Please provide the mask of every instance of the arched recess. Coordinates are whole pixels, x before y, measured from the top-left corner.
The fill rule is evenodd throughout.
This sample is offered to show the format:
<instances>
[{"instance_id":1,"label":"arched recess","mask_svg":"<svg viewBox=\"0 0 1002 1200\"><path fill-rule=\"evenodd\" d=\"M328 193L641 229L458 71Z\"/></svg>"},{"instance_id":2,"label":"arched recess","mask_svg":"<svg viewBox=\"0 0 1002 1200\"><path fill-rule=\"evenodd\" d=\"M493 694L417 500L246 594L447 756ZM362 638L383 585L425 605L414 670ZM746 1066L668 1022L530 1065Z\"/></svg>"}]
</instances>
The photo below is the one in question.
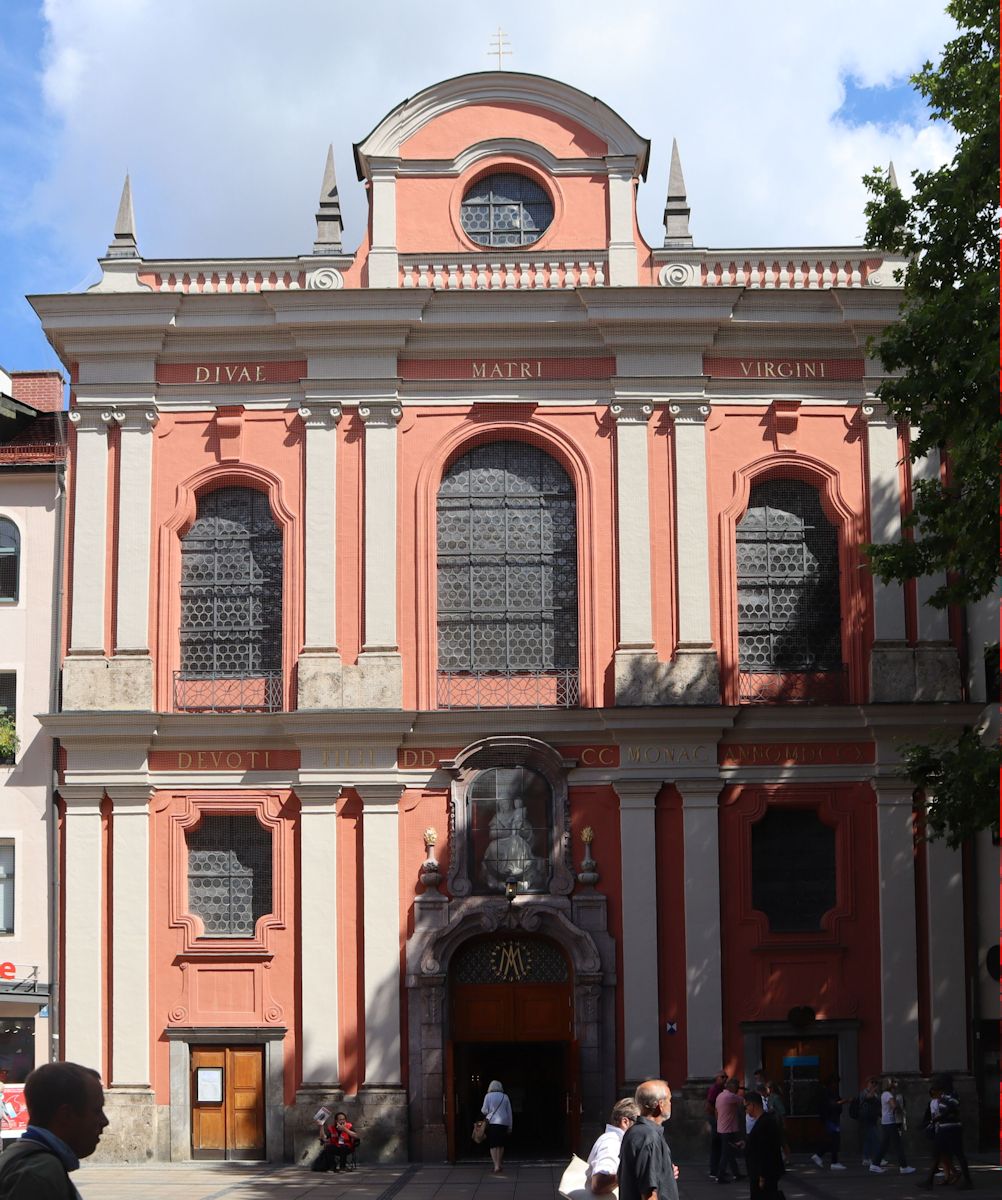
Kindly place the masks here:
<instances>
[{"instance_id":1,"label":"arched recess","mask_svg":"<svg viewBox=\"0 0 1002 1200\"><path fill-rule=\"evenodd\" d=\"M175 507L158 530L158 559L159 585L156 589L157 673L155 693L159 712L173 711L172 681L180 661L179 636L180 610L181 539L196 518L198 497L223 487L248 487L267 495L272 516L282 531L283 555L282 673L283 677L283 709L287 711L293 706L296 656L303 639L300 584L301 572L295 568L302 559L300 520L286 502L282 480L266 468L251 464L213 464L196 472L178 484Z\"/></svg>"},{"instance_id":2,"label":"arched recess","mask_svg":"<svg viewBox=\"0 0 1002 1200\"><path fill-rule=\"evenodd\" d=\"M411 1085L409 1098L412 1157L429 1162L445 1158L447 1144L443 1099L449 1085L447 1056L448 984L450 966L458 950L470 941L492 934L529 933L550 939L564 952L572 971L574 1039L577 1048L582 1131L601 1125L615 1094L616 1068L615 1014L615 945L605 926L605 897L588 887L572 897L522 897L511 906L495 897L470 897L449 901L438 890L426 892L415 900L415 928L406 945L406 988L408 1019L408 1049Z\"/></svg>"},{"instance_id":3,"label":"arched recess","mask_svg":"<svg viewBox=\"0 0 1002 1200\"><path fill-rule=\"evenodd\" d=\"M416 494L415 540L417 680L418 709L427 710L436 708L437 654L437 497L444 473L455 460L480 444L505 440L525 442L551 455L569 475L575 491L577 522L579 673L581 708L601 705L602 681L596 662L597 531L596 490L591 467L572 440L563 431L547 425L499 420L483 420L472 431L466 423L448 433L428 455L419 473Z\"/></svg>"},{"instance_id":4,"label":"arched recess","mask_svg":"<svg viewBox=\"0 0 1002 1200\"><path fill-rule=\"evenodd\" d=\"M862 585L864 560L860 547L866 538L864 514L851 508L840 490L838 471L823 461L804 454L775 453L736 469L732 499L719 515L718 559L722 700L730 705L739 703L736 526L747 509L752 485L783 477L794 478L817 489L824 514L837 530L842 651L847 673L847 703L865 703L868 694L867 663L871 634L869 593Z\"/></svg>"}]
</instances>

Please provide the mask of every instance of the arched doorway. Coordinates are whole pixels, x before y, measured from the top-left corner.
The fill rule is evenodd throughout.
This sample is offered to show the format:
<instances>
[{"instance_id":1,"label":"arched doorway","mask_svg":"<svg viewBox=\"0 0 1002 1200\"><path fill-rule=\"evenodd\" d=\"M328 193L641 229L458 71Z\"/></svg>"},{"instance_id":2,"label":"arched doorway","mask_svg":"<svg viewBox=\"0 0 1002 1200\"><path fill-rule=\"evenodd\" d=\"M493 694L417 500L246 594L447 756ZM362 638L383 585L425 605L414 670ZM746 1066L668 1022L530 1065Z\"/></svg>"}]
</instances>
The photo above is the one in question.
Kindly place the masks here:
<instances>
[{"instance_id":1,"label":"arched doorway","mask_svg":"<svg viewBox=\"0 0 1002 1200\"><path fill-rule=\"evenodd\" d=\"M501 1080L511 1100L515 1124L508 1152L511 1158L541 1158L567 1155L577 1143L580 1108L577 1049L574 1037L572 968L561 948L549 939L511 931L501 931L466 943L453 958L449 972L449 1005L447 1039L447 1132L450 1158L463 1158L471 1151L469 1132L491 1079Z\"/></svg>"}]
</instances>

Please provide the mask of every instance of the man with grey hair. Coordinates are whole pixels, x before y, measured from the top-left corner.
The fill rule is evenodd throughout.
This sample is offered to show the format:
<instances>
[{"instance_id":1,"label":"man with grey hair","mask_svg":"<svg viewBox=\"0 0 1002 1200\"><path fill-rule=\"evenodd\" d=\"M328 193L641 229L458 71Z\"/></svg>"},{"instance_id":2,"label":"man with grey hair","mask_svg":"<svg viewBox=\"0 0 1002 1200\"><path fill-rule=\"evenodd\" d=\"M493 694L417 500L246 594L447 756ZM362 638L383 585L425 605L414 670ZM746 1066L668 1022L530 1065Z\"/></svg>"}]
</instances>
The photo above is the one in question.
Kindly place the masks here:
<instances>
[{"instance_id":1,"label":"man with grey hair","mask_svg":"<svg viewBox=\"0 0 1002 1200\"><path fill-rule=\"evenodd\" d=\"M640 1111L634 1099L623 1098L614 1105L604 1132L598 1137L589 1154L586 1181L587 1186L593 1195L609 1195L617 1185L622 1140L626 1131L633 1125Z\"/></svg>"},{"instance_id":2,"label":"man with grey hair","mask_svg":"<svg viewBox=\"0 0 1002 1200\"><path fill-rule=\"evenodd\" d=\"M678 1200L677 1178L678 1170L673 1164L669 1147L662 1128L664 1122L671 1116L671 1089L662 1079L648 1079L638 1087L635 1096L640 1115L624 1135L621 1150L619 1177L620 1200Z\"/></svg>"}]
</instances>

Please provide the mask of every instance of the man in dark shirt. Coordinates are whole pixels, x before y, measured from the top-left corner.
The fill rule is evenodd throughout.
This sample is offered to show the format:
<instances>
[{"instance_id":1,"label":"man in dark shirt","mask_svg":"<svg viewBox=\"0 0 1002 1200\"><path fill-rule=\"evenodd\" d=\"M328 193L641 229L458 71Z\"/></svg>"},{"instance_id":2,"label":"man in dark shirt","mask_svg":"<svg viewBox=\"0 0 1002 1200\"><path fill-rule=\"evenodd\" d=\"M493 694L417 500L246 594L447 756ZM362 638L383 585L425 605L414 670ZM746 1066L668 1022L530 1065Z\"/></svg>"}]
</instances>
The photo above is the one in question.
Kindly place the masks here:
<instances>
[{"instance_id":1,"label":"man in dark shirt","mask_svg":"<svg viewBox=\"0 0 1002 1200\"><path fill-rule=\"evenodd\" d=\"M762 1096L756 1092L748 1092L744 1099L747 1115L754 1123L746 1138L745 1151L751 1200L777 1200L779 1180L785 1171L782 1153L782 1139L780 1130L774 1114L765 1111Z\"/></svg>"},{"instance_id":2,"label":"man in dark shirt","mask_svg":"<svg viewBox=\"0 0 1002 1200\"><path fill-rule=\"evenodd\" d=\"M621 1200L678 1200L677 1169L673 1165L670 1150L661 1127L671 1114L671 1091L665 1080L654 1079L643 1082L636 1091L635 1099L641 1114L623 1137L620 1160L619 1185Z\"/></svg>"}]
</instances>

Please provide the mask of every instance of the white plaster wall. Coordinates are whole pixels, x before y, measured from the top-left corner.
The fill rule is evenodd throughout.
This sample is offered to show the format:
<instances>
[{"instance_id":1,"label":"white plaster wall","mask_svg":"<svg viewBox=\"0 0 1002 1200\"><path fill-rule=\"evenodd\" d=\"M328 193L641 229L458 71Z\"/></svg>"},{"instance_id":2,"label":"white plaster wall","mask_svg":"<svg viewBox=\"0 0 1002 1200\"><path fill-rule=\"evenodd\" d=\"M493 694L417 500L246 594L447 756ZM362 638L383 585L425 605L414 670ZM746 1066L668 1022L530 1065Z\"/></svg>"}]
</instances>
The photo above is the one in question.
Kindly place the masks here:
<instances>
[{"instance_id":1,"label":"white plaster wall","mask_svg":"<svg viewBox=\"0 0 1002 1200\"><path fill-rule=\"evenodd\" d=\"M51 827L49 799L52 775L52 745L34 715L48 711L50 703L50 665L53 648L53 585L56 496L56 473L18 473L0 470L0 514L13 520L21 535L20 591L17 605L0 605L0 670L17 672L17 728L21 744L15 765L0 767L0 836L15 842L15 896L14 935L0 937L0 959L18 964L20 978L24 967L38 967L38 980L48 983L51 979L49 960L49 842ZM36 1057L39 1062L47 1060L47 1022L36 1022Z\"/></svg>"}]
</instances>

